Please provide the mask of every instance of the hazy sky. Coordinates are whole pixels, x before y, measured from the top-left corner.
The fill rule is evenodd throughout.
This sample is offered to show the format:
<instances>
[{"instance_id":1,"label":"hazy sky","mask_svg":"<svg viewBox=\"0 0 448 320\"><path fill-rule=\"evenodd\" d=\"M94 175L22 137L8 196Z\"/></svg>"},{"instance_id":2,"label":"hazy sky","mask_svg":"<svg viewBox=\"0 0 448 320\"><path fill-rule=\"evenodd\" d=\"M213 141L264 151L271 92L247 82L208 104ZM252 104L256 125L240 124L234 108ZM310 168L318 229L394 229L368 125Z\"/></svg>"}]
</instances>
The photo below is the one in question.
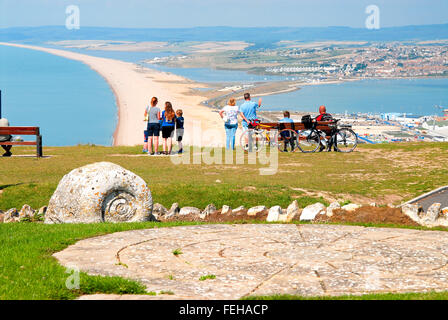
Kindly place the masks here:
<instances>
[{"instance_id":1,"label":"hazy sky","mask_svg":"<svg viewBox=\"0 0 448 320\"><path fill-rule=\"evenodd\" d=\"M448 23L448 0L67 0L0 0L0 27L64 25L66 17L65 10L68 5L78 5L80 9L80 16L81 26L137 27L135 28L155 27L167 28L181 27L212 26L234 26L249 27L272 26L339 26L364 27L367 16L365 10L368 5L377 5L380 9L381 27L412 25Z\"/></svg>"}]
</instances>

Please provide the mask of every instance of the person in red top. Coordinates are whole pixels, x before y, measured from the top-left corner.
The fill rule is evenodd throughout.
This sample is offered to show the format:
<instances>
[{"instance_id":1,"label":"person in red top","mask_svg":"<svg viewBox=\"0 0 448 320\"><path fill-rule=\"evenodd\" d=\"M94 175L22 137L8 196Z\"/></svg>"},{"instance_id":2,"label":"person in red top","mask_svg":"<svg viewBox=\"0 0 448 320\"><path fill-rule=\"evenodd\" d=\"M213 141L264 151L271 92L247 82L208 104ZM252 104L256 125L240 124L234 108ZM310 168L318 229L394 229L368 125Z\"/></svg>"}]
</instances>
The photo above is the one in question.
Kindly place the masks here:
<instances>
[{"instance_id":1,"label":"person in red top","mask_svg":"<svg viewBox=\"0 0 448 320\"><path fill-rule=\"evenodd\" d=\"M315 120L318 121L330 121L332 120L332 116L326 112L326 107L323 105L319 107L319 116L317 116Z\"/></svg>"},{"instance_id":2,"label":"person in red top","mask_svg":"<svg viewBox=\"0 0 448 320\"><path fill-rule=\"evenodd\" d=\"M326 111L326 107L323 105L322 104L319 108L319 112L320 114L314 119L317 121L329 121L333 120L333 119L332 115L327 113ZM324 145L321 141L321 144L319 152L320 152L324 151L327 146L327 152L331 152L332 146L333 146L331 141L328 141L328 145ZM326 136L330 136L331 134L331 132L324 132L328 135Z\"/></svg>"}]
</instances>

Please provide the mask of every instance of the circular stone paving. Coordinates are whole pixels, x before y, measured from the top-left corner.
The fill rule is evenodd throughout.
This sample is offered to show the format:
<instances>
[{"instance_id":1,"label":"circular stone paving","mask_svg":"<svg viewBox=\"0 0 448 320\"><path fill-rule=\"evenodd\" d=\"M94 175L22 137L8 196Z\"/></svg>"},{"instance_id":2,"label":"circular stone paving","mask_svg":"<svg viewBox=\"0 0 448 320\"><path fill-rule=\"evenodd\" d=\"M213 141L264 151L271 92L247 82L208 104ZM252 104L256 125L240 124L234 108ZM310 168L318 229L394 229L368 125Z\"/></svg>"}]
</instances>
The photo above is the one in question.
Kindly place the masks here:
<instances>
[{"instance_id":1,"label":"circular stone paving","mask_svg":"<svg viewBox=\"0 0 448 320\"><path fill-rule=\"evenodd\" d=\"M448 236L447 232L326 225L247 225L206 225L151 229L121 232L80 241L54 256L65 266L74 266L92 275L120 276L137 280L144 284L149 291L171 293L165 298L176 299L237 299L250 295L290 294L308 296L359 294L379 292L416 292L448 290ZM199 280L203 276L208 276L215 279ZM149 299L159 297L144 296Z\"/></svg>"}]
</instances>

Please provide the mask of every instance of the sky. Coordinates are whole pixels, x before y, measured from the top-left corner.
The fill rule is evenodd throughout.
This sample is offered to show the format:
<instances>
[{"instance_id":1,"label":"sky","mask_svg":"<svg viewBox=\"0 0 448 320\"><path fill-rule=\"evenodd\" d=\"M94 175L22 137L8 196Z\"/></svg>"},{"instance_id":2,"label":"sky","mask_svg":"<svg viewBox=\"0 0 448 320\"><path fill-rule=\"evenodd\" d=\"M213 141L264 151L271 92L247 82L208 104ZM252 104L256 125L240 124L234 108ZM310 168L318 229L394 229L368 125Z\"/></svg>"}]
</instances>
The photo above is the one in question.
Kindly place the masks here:
<instances>
[{"instance_id":1,"label":"sky","mask_svg":"<svg viewBox=\"0 0 448 320\"><path fill-rule=\"evenodd\" d=\"M66 6L77 5L80 11L80 26L87 26L137 28L182 28L203 26L266 27L270 26L315 27L335 26L364 27L368 16L365 12L367 6L376 5L380 10L380 19L381 27L389 27L409 25L441 24L448 23L448 0L0 0L0 28L26 26L65 25L66 16Z\"/></svg>"}]
</instances>

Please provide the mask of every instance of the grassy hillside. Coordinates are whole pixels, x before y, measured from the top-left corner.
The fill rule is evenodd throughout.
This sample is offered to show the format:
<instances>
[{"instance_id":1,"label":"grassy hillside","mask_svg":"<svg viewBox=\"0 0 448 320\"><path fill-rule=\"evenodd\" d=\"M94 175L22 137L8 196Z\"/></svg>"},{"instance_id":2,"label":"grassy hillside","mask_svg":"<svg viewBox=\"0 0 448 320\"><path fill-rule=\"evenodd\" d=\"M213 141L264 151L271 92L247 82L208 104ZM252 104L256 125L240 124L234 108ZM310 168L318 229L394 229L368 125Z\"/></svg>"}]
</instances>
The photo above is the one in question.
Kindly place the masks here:
<instances>
[{"instance_id":1,"label":"grassy hillside","mask_svg":"<svg viewBox=\"0 0 448 320\"><path fill-rule=\"evenodd\" d=\"M52 157L37 160L31 157L17 157L0 159L0 211L14 207L19 208L26 203L35 208L46 205L63 175L78 167L98 161L109 161L120 165L142 177L149 185L153 194L154 201L169 207L173 202L177 202L182 206L193 206L204 208L207 204L212 203L219 207L225 204L232 206L279 205L285 207L296 198L302 207L317 201L330 202L336 199L365 203L375 202L379 204L398 203L440 186L448 185L448 143L422 143L420 144L400 144L361 146L352 154L323 153L317 154L280 154L278 172L271 176L259 176L259 168L266 165L205 165L174 165L168 157L149 157L140 153L142 147L100 147L96 146L52 147L44 148L44 154ZM34 154L34 148L14 148L15 154Z\"/></svg>"}]
</instances>

